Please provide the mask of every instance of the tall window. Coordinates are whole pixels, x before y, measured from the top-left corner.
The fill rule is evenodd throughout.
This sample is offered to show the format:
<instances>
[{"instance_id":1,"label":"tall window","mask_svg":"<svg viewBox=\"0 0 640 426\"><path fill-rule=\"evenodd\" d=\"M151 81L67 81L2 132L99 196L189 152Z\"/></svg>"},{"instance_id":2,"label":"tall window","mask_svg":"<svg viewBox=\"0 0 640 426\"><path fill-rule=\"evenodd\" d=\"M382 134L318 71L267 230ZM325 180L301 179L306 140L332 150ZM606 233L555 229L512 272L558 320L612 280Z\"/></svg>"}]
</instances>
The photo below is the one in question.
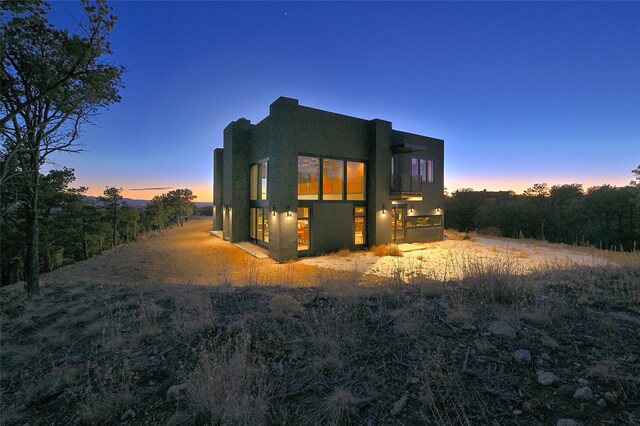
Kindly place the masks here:
<instances>
[{"instance_id":1,"label":"tall window","mask_svg":"<svg viewBox=\"0 0 640 426\"><path fill-rule=\"evenodd\" d=\"M268 161L264 161L257 164L252 165L250 171L250 200L267 200L268 166Z\"/></svg>"},{"instance_id":2,"label":"tall window","mask_svg":"<svg viewBox=\"0 0 640 426\"><path fill-rule=\"evenodd\" d=\"M319 194L320 166L319 158L314 157L298 156L298 199L305 200L318 200Z\"/></svg>"},{"instance_id":3,"label":"tall window","mask_svg":"<svg viewBox=\"0 0 640 426\"><path fill-rule=\"evenodd\" d=\"M365 200L365 167L364 163L347 161L347 200Z\"/></svg>"},{"instance_id":4,"label":"tall window","mask_svg":"<svg viewBox=\"0 0 640 426\"><path fill-rule=\"evenodd\" d=\"M344 161L328 159L324 159L323 162L323 200L342 200L343 198Z\"/></svg>"},{"instance_id":5,"label":"tall window","mask_svg":"<svg viewBox=\"0 0 640 426\"><path fill-rule=\"evenodd\" d=\"M397 166L397 155L393 154L391 158L391 189L393 190L396 188L397 184L396 180L397 170L396 172Z\"/></svg>"},{"instance_id":6,"label":"tall window","mask_svg":"<svg viewBox=\"0 0 640 426\"><path fill-rule=\"evenodd\" d=\"M259 183L258 192L258 200L267 200L267 192L268 170L268 162L266 161L258 164L258 185Z\"/></svg>"},{"instance_id":7,"label":"tall window","mask_svg":"<svg viewBox=\"0 0 640 426\"><path fill-rule=\"evenodd\" d=\"M309 207L302 207L298 209L297 232L298 241L297 245L298 251L302 251L309 250L310 238L309 215Z\"/></svg>"},{"instance_id":8,"label":"tall window","mask_svg":"<svg viewBox=\"0 0 640 426\"><path fill-rule=\"evenodd\" d=\"M366 207L354 207L354 245L362 245L366 244Z\"/></svg>"},{"instance_id":9,"label":"tall window","mask_svg":"<svg viewBox=\"0 0 640 426\"><path fill-rule=\"evenodd\" d=\"M269 243L269 223L268 210L261 208L250 208L250 238L251 238L259 242Z\"/></svg>"},{"instance_id":10,"label":"tall window","mask_svg":"<svg viewBox=\"0 0 640 426\"><path fill-rule=\"evenodd\" d=\"M434 160L430 160L417 158L412 158L412 182L434 183Z\"/></svg>"}]
</instances>

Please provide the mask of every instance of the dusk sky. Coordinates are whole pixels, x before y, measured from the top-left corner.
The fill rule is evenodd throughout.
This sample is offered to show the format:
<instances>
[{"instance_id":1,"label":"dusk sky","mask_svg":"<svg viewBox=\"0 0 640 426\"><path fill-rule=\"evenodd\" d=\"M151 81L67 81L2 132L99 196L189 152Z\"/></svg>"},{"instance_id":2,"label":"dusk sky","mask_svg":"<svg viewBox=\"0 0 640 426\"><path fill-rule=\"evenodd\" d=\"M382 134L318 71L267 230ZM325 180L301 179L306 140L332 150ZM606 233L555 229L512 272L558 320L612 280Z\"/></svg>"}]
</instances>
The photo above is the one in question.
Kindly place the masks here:
<instances>
[{"instance_id":1,"label":"dusk sky","mask_svg":"<svg viewBox=\"0 0 640 426\"><path fill-rule=\"evenodd\" d=\"M146 199L168 190L131 191L136 188L191 188L201 201L211 201L212 150L222 146L223 129L232 121L244 116L256 124L268 114L269 105L281 95L298 99L302 105L366 119L380 118L392 122L395 129L445 139L445 186L451 192L459 188L520 191L536 183L582 183L586 187L607 183L619 186L628 184L640 160L640 2L487 3L338 3L112 2L119 20L111 38L114 54L110 61L126 67L121 103L100 115L97 126L85 128L83 154L56 156L57 163L76 169L77 185L89 186L91 196L101 193L105 186L124 187L126 197ZM72 17L81 17L79 2L53 2L50 18L56 25L70 27Z\"/></svg>"}]
</instances>

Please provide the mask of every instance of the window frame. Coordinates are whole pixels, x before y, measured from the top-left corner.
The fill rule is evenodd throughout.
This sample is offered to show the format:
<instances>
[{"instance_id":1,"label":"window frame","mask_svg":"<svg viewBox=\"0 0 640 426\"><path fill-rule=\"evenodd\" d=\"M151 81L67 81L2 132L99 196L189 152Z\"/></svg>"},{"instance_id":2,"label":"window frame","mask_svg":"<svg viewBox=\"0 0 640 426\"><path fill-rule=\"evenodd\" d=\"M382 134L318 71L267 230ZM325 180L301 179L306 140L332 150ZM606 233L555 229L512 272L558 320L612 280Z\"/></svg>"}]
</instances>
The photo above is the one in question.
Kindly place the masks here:
<instances>
[{"instance_id":1,"label":"window frame","mask_svg":"<svg viewBox=\"0 0 640 426\"><path fill-rule=\"evenodd\" d=\"M367 199L367 177L368 169L366 160L348 158L304 153L298 153L297 158L304 157L317 159L319 162L319 168L318 191L317 198L300 198L300 194L298 190L297 198L299 202L315 201L332 202L354 201L359 202L365 202ZM340 199L326 199L324 195L324 166L325 160L336 161L342 162L342 195ZM348 163L358 163L363 165L363 192L362 199L349 198L348 189ZM298 179L298 186L300 183Z\"/></svg>"}]
</instances>

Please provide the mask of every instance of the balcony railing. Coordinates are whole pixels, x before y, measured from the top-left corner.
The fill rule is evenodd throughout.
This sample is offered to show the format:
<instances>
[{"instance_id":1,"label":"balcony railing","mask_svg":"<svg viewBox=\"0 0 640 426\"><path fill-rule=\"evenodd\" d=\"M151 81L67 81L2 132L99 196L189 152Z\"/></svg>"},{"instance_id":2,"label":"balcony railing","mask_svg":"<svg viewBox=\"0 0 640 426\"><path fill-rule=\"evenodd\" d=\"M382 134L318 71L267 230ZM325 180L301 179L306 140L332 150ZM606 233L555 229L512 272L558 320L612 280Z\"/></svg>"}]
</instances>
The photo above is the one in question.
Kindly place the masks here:
<instances>
[{"instance_id":1,"label":"balcony railing","mask_svg":"<svg viewBox=\"0 0 640 426\"><path fill-rule=\"evenodd\" d=\"M391 189L390 194L392 199L410 199L422 198L422 182L413 180L411 174L400 174L395 176L391 183Z\"/></svg>"}]
</instances>

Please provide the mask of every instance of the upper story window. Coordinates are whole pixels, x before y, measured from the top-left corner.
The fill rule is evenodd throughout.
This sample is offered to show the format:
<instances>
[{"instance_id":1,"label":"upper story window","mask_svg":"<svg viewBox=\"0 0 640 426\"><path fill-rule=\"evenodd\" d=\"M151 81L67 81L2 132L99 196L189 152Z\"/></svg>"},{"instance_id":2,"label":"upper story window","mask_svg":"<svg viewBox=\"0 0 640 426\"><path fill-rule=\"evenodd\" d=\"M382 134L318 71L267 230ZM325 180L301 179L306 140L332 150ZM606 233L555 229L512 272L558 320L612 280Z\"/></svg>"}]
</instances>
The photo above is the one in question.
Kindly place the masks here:
<instances>
[{"instance_id":1,"label":"upper story window","mask_svg":"<svg viewBox=\"0 0 640 426\"><path fill-rule=\"evenodd\" d=\"M365 200L365 164L362 162L357 162L347 161L347 200Z\"/></svg>"},{"instance_id":2,"label":"upper story window","mask_svg":"<svg viewBox=\"0 0 640 426\"><path fill-rule=\"evenodd\" d=\"M323 200L343 200L344 169L344 161L329 159L323 159Z\"/></svg>"},{"instance_id":3,"label":"upper story window","mask_svg":"<svg viewBox=\"0 0 640 426\"><path fill-rule=\"evenodd\" d=\"M319 200L320 165L320 158L303 156L298 156L298 199L303 200Z\"/></svg>"},{"instance_id":4,"label":"upper story window","mask_svg":"<svg viewBox=\"0 0 640 426\"><path fill-rule=\"evenodd\" d=\"M267 200L268 178L268 161L264 161L257 164L252 165L250 171L250 200Z\"/></svg>"},{"instance_id":5,"label":"upper story window","mask_svg":"<svg viewBox=\"0 0 640 426\"><path fill-rule=\"evenodd\" d=\"M418 158L412 158L411 167L412 165L412 182L434 183L434 160Z\"/></svg>"},{"instance_id":6,"label":"upper story window","mask_svg":"<svg viewBox=\"0 0 640 426\"><path fill-rule=\"evenodd\" d=\"M298 156L298 200L365 200L365 184L366 180L365 163L363 162L305 156Z\"/></svg>"}]
</instances>

